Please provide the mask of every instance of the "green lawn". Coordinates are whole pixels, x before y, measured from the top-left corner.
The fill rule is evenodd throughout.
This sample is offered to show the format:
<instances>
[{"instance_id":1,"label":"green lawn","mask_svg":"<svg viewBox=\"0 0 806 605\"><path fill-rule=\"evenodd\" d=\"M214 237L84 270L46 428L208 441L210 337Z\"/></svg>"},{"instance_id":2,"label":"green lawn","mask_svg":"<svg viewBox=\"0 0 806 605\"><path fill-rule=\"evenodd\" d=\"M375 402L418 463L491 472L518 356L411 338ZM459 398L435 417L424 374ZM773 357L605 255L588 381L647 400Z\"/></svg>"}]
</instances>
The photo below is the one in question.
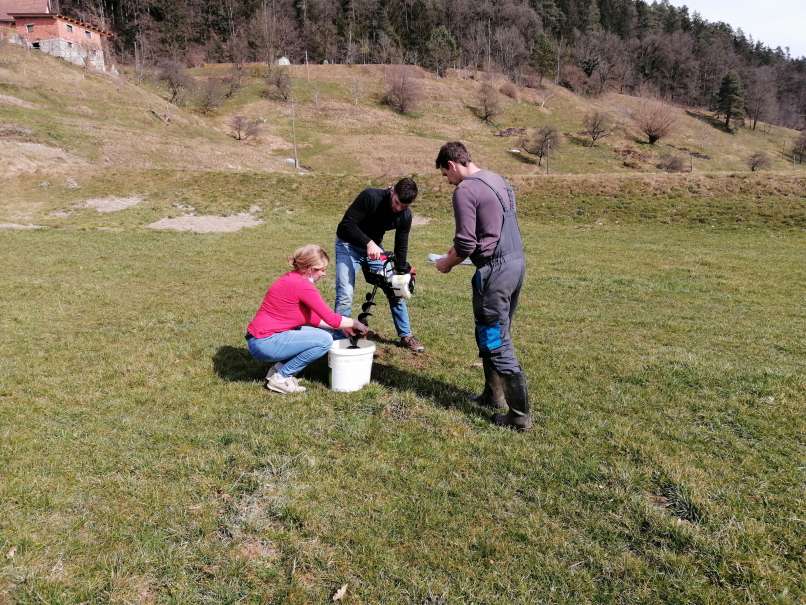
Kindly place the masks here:
<instances>
[{"instance_id":1,"label":"green lawn","mask_svg":"<svg viewBox=\"0 0 806 605\"><path fill-rule=\"evenodd\" d=\"M17 182L0 203L0 222L22 200L32 204L30 220L48 229L0 233L0 603L325 603L346 583L345 603L800 603L804 598L804 391L806 387L806 244L803 196L760 199L752 193L703 200L698 197L541 197L539 184L520 196L529 272L514 335L530 384L536 421L533 433L517 434L491 426L486 411L465 403L483 382L474 354L467 266L441 276L423 258L448 247L452 228L447 188L429 182L419 210L433 222L413 229L412 257L420 272L411 318L428 354L414 357L388 344L380 345L370 386L353 395L329 392L325 365L311 369L304 396L278 396L260 388L264 367L248 358L242 334L269 281L284 270L285 255L309 240L330 247L340 212L365 181L353 178L147 173L86 178L79 189ZM179 201L205 213L234 213L258 203L264 225L232 234L198 235L147 231L142 225L177 211ZM113 215L82 209L67 219L47 215L100 192L145 195L145 204ZM394 334L387 309L370 324L388 338ZM321 289L333 300L332 274Z\"/></svg>"}]
</instances>

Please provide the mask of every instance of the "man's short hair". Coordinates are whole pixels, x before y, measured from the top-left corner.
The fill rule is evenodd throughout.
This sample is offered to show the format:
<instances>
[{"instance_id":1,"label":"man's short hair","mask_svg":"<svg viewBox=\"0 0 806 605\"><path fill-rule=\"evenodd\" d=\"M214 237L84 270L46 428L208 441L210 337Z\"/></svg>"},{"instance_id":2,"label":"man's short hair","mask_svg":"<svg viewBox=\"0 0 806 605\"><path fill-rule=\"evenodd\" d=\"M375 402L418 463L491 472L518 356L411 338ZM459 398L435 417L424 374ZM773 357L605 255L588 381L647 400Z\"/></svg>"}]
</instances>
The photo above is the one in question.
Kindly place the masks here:
<instances>
[{"instance_id":1,"label":"man's short hair","mask_svg":"<svg viewBox=\"0 0 806 605\"><path fill-rule=\"evenodd\" d=\"M466 167L472 161L469 153L464 144L458 141L454 141L446 143L441 147L435 162L437 169L448 168L448 162L451 161Z\"/></svg>"},{"instance_id":2,"label":"man's short hair","mask_svg":"<svg viewBox=\"0 0 806 605\"><path fill-rule=\"evenodd\" d=\"M394 190L400 202L408 205L414 201L418 194L418 189L416 183L413 179L407 177L399 180L394 186Z\"/></svg>"}]
</instances>

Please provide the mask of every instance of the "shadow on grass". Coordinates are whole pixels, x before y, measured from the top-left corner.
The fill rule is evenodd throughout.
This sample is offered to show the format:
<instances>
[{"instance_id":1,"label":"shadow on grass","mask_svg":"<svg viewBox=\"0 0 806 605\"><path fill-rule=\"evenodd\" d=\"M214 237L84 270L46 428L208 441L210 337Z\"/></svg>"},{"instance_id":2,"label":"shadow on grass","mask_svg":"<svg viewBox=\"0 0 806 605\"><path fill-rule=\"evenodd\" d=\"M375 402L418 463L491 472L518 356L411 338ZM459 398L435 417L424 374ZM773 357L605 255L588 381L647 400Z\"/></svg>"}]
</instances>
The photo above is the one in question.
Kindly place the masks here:
<instances>
[{"instance_id":1,"label":"shadow on grass","mask_svg":"<svg viewBox=\"0 0 806 605\"><path fill-rule=\"evenodd\" d=\"M726 127L724 122L709 115L702 114L691 110L686 110L687 115L713 127L714 128L730 134L735 132L731 129Z\"/></svg>"},{"instance_id":2,"label":"shadow on grass","mask_svg":"<svg viewBox=\"0 0 806 605\"><path fill-rule=\"evenodd\" d=\"M469 402L474 393L438 379L428 376L423 372L418 370L424 363L420 356L413 356L417 361L410 370L400 368L374 360L371 380L386 387L400 391L413 391L419 396L432 400L439 407L457 409L471 416L485 416L484 410ZM220 347L212 358L214 371L221 379L232 382L262 382L271 364L254 360L246 348L225 345ZM329 371L326 355L304 369L301 376L308 380L318 382L329 387ZM376 342L393 342L377 337Z\"/></svg>"},{"instance_id":3,"label":"shadow on grass","mask_svg":"<svg viewBox=\"0 0 806 605\"><path fill-rule=\"evenodd\" d=\"M272 364L255 360L246 348L227 345L219 347L212 359L214 371L221 379L232 382L262 382L269 368ZM326 355L304 369L302 373L303 378L329 385L329 376Z\"/></svg>"},{"instance_id":4,"label":"shadow on grass","mask_svg":"<svg viewBox=\"0 0 806 605\"><path fill-rule=\"evenodd\" d=\"M592 148L594 146L592 143L590 138L573 133L564 133L564 135L568 141L572 144L588 148Z\"/></svg>"},{"instance_id":5,"label":"shadow on grass","mask_svg":"<svg viewBox=\"0 0 806 605\"><path fill-rule=\"evenodd\" d=\"M414 368L410 371L376 361L373 366L372 377L373 381L391 389L402 391L408 390L413 391L419 396L430 399L439 407L457 409L469 415L476 416L484 415L481 408L469 402L474 393L444 381L428 376Z\"/></svg>"},{"instance_id":6,"label":"shadow on grass","mask_svg":"<svg viewBox=\"0 0 806 605\"><path fill-rule=\"evenodd\" d=\"M532 166L540 166L536 160L522 153L509 150L508 152L511 158L513 158L521 163L526 164Z\"/></svg>"},{"instance_id":7,"label":"shadow on grass","mask_svg":"<svg viewBox=\"0 0 806 605\"><path fill-rule=\"evenodd\" d=\"M258 361L253 358L245 347L237 347L227 345L219 347L212 359L214 371L221 378L228 381L237 381L250 382L263 379L267 371L267 364Z\"/></svg>"}]
</instances>

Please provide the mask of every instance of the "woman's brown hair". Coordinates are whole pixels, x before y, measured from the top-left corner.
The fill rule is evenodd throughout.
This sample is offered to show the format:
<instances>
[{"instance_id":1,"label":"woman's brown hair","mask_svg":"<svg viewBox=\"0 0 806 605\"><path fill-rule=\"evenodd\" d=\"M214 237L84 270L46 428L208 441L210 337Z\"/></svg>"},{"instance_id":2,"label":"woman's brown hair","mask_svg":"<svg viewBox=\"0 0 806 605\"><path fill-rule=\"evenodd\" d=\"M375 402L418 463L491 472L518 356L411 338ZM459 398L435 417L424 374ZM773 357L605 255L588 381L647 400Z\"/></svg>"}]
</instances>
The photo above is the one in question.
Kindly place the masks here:
<instances>
[{"instance_id":1,"label":"woman's brown hair","mask_svg":"<svg viewBox=\"0 0 806 605\"><path fill-rule=\"evenodd\" d=\"M329 256L321 246L314 244L307 244L297 248L289 259L291 266L298 272L303 273L315 267L327 266L329 263Z\"/></svg>"}]
</instances>

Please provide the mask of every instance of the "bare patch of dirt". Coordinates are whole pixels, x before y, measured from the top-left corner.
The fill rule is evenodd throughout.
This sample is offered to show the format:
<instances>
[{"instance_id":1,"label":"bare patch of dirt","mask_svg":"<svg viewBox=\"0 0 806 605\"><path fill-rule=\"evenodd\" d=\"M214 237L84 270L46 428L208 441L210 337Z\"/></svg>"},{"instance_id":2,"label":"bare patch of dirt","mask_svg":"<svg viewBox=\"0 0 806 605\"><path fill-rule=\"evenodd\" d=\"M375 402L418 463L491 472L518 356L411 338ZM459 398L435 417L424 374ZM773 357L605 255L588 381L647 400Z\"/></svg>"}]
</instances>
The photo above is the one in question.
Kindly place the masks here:
<instances>
[{"instance_id":1,"label":"bare patch of dirt","mask_svg":"<svg viewBox=\"0 0 806 605\"><path fill-rule=\"evenodd\" d=\"M9 95L0 94L0 105L9 105L29 109L35 109L36 105L22 99Z\"/></svg>"},{"instance_id":2,"label":"bare patch of dirt","mask_svg":"<svg viewBox=\"0 0 806 605\"><path fill-rule=\"evenodd\" d=\"M430 224L432 219L431 218L415 214L412 218L412 226L422 226Z\"/></svg>"},{"instance_id":3,"label":"bare patch of dirt","mask_svg":"<svg viewBox=\"0 0 806 605\"><path fill-rule=\"evenodd\" d=\"M149 228L159 230L188 231L199 233L213 233L236 232L244 228L259 226L263 221L248 213L242 213L237 215L225 216L217 216L207 215L197 216L189 215L173 218L165 218L148 225Z\"/></svg>"},{"instance_id":4,"label":"bare patch of dirt","mask_svg":"<svg viewBox=\"0 0 806 605\"><path fill-rule=\"evenodd\" d=\"M132 196L128 197L117 197L95 198L87 200L78 207L95 209L98 213L108 213L117 212L140 204L144 199L139 196Z\"/></svg>"},{"instance_id":5,"label":"bare patch of dirt","mask_svg":"<svg viewBox=\"0 0 806 605\"><path fill-rule=\"evenodd\" d=\"M248 538L237 548L237 552L240 558L248 561L271 560L276 560L279 556L279 550L272 544L265 540L254 538Z\"/></svg>"},{"instance_id":6,"label":"bare patch of dirt","mask_svg":"<svg viewBox=\"0 0 806 605\"><path fill-rule=\"evenodd\" d=\"M0 177L11 177L19 174L35 172L43 169L51 171L68 170L75 172L76 168L86 167L86 162L62 149L42 144L20 141L0 140Z\"/></svg>"},{"instance_id":7,"label":"bare patch of dirt","mask_svg":"<svg viewBox=\"0 0 806 605\"><path fill-rule=\"evenodd\" d=\"M45 226L30 224L4 223L0 223L0 229L15 230L24 230L43 229Z\"/></svg>"}]
</instances>

